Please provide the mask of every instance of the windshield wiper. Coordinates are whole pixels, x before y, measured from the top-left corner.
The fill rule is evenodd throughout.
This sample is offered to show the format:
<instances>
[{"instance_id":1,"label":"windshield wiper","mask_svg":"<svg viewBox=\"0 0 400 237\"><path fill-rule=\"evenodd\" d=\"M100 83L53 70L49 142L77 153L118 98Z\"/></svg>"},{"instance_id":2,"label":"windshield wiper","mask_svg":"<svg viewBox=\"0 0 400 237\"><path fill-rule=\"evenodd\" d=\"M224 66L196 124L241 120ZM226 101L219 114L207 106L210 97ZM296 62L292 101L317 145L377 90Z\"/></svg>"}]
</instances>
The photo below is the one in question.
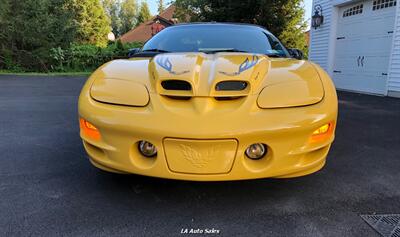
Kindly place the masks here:
<instances>
[{"instance_id":1,"label":"windshield wiper","mask_svg":"<svg viewBox=\"0 0 400 237\"><path fill-rule=\"evenodd\" d=\"M152 52L167 53L171 51L169 51L155 48L153 49L148 49L141 51L144 52Z\"/></svg>"},{"instance_id":2,"label":"windshield wiper","mask_svg":"<svg viewBox=\"0 0 400 237\"><path fill-rule=\"evenodd\" d=\"M129 55L130 58L137 57L153 57L161 53L169 53L170 51L155 48L153 49L147 49L143 50L131 55Z\"/></svg>"},{"instance_id":3,"label":"windshield wiper","mask_svg":"<svg viewBox=\"0 0 400 237\"><path fill-rule=\"evenodd\" d=\"M264 54L267 55L269 57L279 58L283 58L287 57L281 54L277 54L275 53L273 54Z\"/></svg>"},{"instance_id":4,"label":"windshield wiper","mask_svg":"<svg viewBox=\"0 0 400 237\"><path fill-rule=\"evenodd\" d=\"M248 53L247 51L235 49L236 48L214 48L216 49L211 48L207 49L208 48L203 48L198 50L199 52L210 53L227 52L237 52Z\"/></svg>"}]
</instances>

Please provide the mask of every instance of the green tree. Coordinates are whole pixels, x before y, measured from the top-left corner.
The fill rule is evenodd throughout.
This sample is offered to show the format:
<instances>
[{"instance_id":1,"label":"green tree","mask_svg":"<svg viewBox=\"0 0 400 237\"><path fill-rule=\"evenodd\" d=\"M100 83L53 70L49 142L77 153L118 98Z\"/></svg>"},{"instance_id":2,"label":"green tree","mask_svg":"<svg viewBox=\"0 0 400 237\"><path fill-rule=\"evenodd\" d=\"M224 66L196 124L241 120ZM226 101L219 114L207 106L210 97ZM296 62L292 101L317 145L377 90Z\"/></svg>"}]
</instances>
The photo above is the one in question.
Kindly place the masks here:
<instances>
[{"instance_id":1,"label":"green tree","mask_svg":"<svg viewBox=\"0 0 400 237\"><path fill-rule=\"evenodd\" d=\"M257 10L260 6L260 0L245 0L241 1L223 0L176 0L175 4L177 7L177 15L182 14L182 16L186 14L190 16L190 21L207 21L230 22L251 22L256 14Z\"/></svg>"},{"instance_id":2,"label":"green tree","mask_svg":"<svg viewBox=\"0 0 400 237\"><path fill-rule=\"evenodd\" d=\"M147 21L150 20L151 16L149 8L147 2L141 2L140 10L137 19L137 25L139 25L139 24Z\"/></svg>"},{"instance_id":3,"label":"green tree","mask_svg":"<svg viewBox=\"0 0 400 237\"><path fill-rule=\"evenodd\" d=\"M124 0L121 5L120 16L121 23L120 34L121 35L127 32L133 28L136 24L137 20L138 5L136 0Z\"/></svg>"},{"instance_id":4,"label":"green tree","mask_svg":"<svg viewBox=\"0 0 400 237\"><path fill-rule=\"evenodd\" d=\"M1 29L0 38L0 68L15 70L23 68L27 70L35 70L48 71L49 50L55 46L66 47L75 39L77 26L72 19L73 14L69 11L64 10L69 6L68 0L43 0L39 1L33 0L23 0L19 1L9 0L0 0L1 9L0 12L0 25Z\"/></svg>"},{"instance_id":5,"label":"green tree","mask_svg":"<svg viewBox=\"0 0 400 237\"><path fill-rule=\"evenodd\" d=\"M176 0L174 4L178 7L174 15L182 22L188 15L191 21L207 21L230 22L239 22L257 24L263 26L278 37L288 48L297 48L306 51L306 45L305 32L307 25L304 18L303 0L245 0L241 1L223 0Z\"/></svg>"},{"instance_id":6,"label":"green tree","mask_svg":"<svg viewBox=\"0 0 400 237\"><path fill-rule=\"evenodd\" d=\"M262 3L261 11L256 19L256 23L261 25L267 28L273 33L281 40L283 44L289 48L297 48L303 50L307 55L307 46L305 34L307 28L307 24L304 18L304 11L303 0L278 0L272 1L264 0ZM273 16L273 18L269 20L269 16ZM276 9L275 11L271 11L271 9Z\"/></svg>"},{"instance_id":7,"label":"green tree","mask_svg":"<svg viewBox=\"0 0 400 237\"><path fill-rule=\"evenodd\" d=\"M107 36L110 31L111 33L110 21L105 12L104 9L99 0L87 0L83 1L79 0L71 0L70 8L74 14L74 19L78 25L77 32L76 41L80 43L85 43L92 44L103 47L107 45L108 40Z\"/></svg>"},{"instance_id":8,"label":"green tree","mask_svg":"<svg viewBox=\"0 0 400 237\"><path fill-rule=\"evenodd\" d=\"M120 15L121 5L119 0L102 0L102 3L103 7L111 22L111 25L112 31L116 37L120 36L120 31L122 24L121 20L119 16Z\"/></svg>"},{"instance_id":9,"label":"green tree","mask_svg":"<svg viewBox=\"0 0 400 237\"><path fill-rule=\"evenodd\" d=\"M10 31L9 26L9 18L11 9L10 6L10 1L8 0L0 0L0 29L2 29L0 32L0 44L2 46L4 45L2 43L7 40L7 33ZM0 53L0 57L2 56Z\"/></svg>"},{"instance_id":10,"label":"green tree","mask_svg":"<svg viewBox=\"0 0 400 237\"><path fill-rule=\"evenodd\" d=\"M158 13L160 14L161 13L165 10L164 1L162 0L158 0Z\"/></svg>"}]
</instances>

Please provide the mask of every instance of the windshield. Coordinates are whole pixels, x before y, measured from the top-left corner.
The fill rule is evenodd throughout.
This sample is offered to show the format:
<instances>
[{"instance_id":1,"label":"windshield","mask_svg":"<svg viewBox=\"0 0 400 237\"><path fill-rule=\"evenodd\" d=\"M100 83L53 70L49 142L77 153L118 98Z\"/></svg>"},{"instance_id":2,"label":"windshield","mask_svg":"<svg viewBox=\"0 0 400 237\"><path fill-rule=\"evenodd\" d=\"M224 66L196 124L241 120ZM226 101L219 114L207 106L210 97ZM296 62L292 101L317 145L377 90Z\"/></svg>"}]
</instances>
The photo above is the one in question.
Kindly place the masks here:
<instances>
[{"instance_id":1,"label":"windshield","mask_svg":"<svg viewBox=\"0 0 400 237\"><path fill-rule=\"evenodd\" d=\"M225 51L232 52L244 52L264 54L272 56L287 57L288 53L281 43L276 38L266 31L261 28L247 25L209 24L185 25L170 27L163 30L148 41L143 47L142 51L165 52L199 52L212 53Z\"/></svg>"}]
</instances>

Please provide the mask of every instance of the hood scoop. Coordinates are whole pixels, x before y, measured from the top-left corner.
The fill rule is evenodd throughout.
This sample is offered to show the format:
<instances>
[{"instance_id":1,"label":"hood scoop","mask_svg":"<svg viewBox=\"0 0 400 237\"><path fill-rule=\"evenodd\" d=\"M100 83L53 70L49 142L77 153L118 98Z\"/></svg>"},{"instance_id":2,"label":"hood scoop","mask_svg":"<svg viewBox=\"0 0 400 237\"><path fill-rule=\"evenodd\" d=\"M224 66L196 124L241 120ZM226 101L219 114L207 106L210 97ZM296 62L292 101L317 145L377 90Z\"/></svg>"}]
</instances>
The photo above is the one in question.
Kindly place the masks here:
<instances>
[{"instance_id":1,"label":"hood scoop","mask_svg":"<svg viewBox=\"0 0 400 237\"><path fill-rule=\"evenodd\" d=\"M218 91L242 91L246 89L248 85L249 84L245 81L221 81L216 84L215 90Z\"/></svg>"},{"instance_id":2,"label":"hood scoop","mask_svg":"<svg viewBox=\"0 0 400 237\"><path fill-rule=\"evenodd\" d=\"M245 96L256 93L260 84L267 73L270 62L266 56L246 53L223 52L214 54L196 53L168 53L156 55L150 63L149 69L154 78L153 83L156 93L171 97L209 97L236 98Z\"/></svg>"},{"instance_id":3,"label":"hood scoop","mask_svg":"<svg viewBox=\"0 0 400 237\"><path fill-rule=\"evenodd\" d=\"M190 83L184 80L165 80L161 82L161 86L162 86L164 90L172 90L187 91L191 91L192 88Z\"/></svg>"}]
</instances>

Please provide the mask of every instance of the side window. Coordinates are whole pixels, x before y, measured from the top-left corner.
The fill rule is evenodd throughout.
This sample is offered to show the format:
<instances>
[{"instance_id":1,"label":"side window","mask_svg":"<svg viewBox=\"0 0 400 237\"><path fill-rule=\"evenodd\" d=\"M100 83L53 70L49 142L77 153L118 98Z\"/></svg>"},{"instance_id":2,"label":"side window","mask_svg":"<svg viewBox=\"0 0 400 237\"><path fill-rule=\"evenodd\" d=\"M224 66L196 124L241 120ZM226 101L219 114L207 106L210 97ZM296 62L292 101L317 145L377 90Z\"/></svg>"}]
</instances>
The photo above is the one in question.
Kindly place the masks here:
<instances>
[{"instance_id":1,"label":"side window","mask_svg":"<svg viewBox=\"0 0 400 237\"><path fill-rule=\"evenodd\" d=\"M270 54L279 54L283 56L286 56L286 52L283 47L279 40L272 35L268 34L266 34L271 48L267 53Z\"/></svg>"}]
</instances>

